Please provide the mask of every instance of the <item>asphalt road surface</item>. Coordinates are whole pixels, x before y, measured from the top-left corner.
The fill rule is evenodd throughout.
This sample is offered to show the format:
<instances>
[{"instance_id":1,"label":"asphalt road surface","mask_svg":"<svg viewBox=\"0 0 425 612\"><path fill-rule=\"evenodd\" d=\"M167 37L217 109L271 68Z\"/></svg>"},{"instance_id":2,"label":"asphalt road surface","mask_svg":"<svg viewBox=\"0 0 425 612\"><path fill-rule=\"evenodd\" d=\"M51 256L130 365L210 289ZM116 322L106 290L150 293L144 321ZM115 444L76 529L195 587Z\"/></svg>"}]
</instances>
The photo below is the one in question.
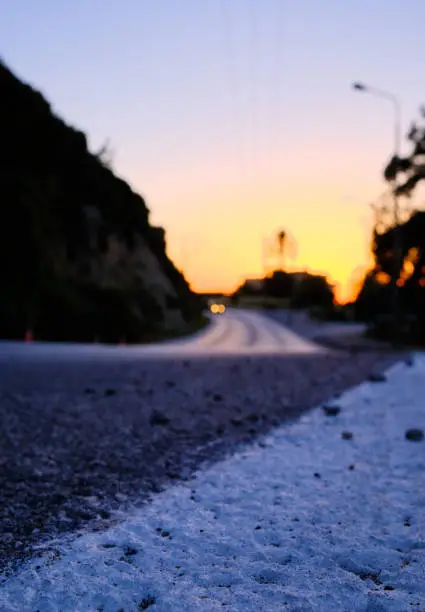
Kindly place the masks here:
<instances>
[{"instance_id":1,"label":"asphalt road surface","mask_svg":"<svg viewBox=\"0 0 425 612\"><path fill-rule=\"evenodd\" d=\"M210 328L188 340L141 347L0 342L0 504L2 515L0 526L0 565L5 570L59 534L72 534L82 529L103 529L128 511L130 506L142 503L151 495L178 480L187 478L206 461L216 460L243 443L365 379L371 372L383 369L396 359L395 355L369 353L355 356L330 352L301 338L279 324L253 312L229 311L213 318Z\"/></svg>"},{"instance_id":2,"label":"asphalt road surface","mask_svg":"<svg viewBox=\"0 0 425 612\"><path fill-rule=\"evenodd\" d=\"M212 316L210 326L198 334L186 339L163 343L125 347L64 343L34 343L29 345L21 342L0 342L0 361L44 359L42 360L80 360L84 359L109 360L151 358L155 357L164 358L168 357L226 355L252 355L302 353L313 354L324 351L320 347L302 338L281 325L252 311L244 310L228 309L225 314Z\"/></svg>"}]
</instances>

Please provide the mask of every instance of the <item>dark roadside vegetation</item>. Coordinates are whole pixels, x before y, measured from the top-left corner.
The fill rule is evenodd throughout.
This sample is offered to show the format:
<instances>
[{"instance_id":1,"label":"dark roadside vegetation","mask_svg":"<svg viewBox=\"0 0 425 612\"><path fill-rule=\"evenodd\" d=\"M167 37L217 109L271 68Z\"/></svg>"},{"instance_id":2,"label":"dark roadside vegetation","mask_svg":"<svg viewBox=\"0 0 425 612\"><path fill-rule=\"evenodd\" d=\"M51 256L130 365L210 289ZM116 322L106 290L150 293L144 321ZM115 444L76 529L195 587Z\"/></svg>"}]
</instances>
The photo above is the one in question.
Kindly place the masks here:
<instances>
[{"instance_id":1,"label":"dark roadside vegetation","mask_svg":"<svg viewBox=\"0 0 425 612\"><path fill-rule=\"evenodd\" d=\"M0 60L0 131L2 135L2 170L0 174L0 197L4 216L0 228L0 273L2 281L2 298L0 302L0 339L23 339L28 329L37 340L101 342L140 342L192 331L203 324L201 301L190 289L185 279L167 256L164 229L149 224L149 212L144 199L113 172L107 147L97 153L89 152L86 135L58 118L42 94L20 80Z\"/></svg>"}]
</instances>

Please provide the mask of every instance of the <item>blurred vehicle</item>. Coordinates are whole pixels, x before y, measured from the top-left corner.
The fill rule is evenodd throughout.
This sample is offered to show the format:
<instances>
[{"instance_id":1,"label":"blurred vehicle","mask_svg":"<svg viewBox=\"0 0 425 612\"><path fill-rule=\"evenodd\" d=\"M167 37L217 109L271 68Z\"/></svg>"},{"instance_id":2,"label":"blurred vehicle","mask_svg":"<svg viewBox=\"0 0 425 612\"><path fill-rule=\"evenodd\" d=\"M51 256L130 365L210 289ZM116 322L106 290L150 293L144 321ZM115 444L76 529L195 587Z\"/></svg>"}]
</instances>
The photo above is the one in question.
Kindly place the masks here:
<instances>
[{"instance_id":1,"label":"blurred vehicle","mask_svg":"<svg viewBox=\"0 0 425 612\"><path fill-rule=\"evenodd\" d=\"M210 310L212 314L222 314L225 312L226 308L226 307L224 304L220 303L214 303L210 305Z\"/></svg>"}]
</instances>

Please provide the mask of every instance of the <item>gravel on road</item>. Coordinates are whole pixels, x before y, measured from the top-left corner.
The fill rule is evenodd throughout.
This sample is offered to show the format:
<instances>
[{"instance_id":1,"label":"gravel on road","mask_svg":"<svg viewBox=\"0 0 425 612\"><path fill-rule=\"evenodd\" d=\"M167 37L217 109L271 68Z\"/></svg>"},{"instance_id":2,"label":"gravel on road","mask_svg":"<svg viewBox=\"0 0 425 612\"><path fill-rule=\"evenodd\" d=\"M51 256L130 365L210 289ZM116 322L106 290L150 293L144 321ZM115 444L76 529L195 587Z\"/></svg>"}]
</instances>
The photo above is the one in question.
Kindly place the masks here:
<instances>
[{"instance_id":1,"label":"gravel on road","mask_svg":"<svg viewBox=\"0 0 425 612\"><path fill-rule=\"evenodd\" d=\"M203 462L219 459L237 446L316 405L361 382L372 372L380 372L400 358L400 354L371 353L356 355L330 353L322 355L238 357L120 360L94 363L84 359L67 363L49 361L3 363L0 373L0 505L3 513L0 528L0 569L5 570L33 552L35 547L59 534L74 533L83 529L101 530L119 518L121 512L176 481L189 478Z\"/></svg>"}]
</instances>

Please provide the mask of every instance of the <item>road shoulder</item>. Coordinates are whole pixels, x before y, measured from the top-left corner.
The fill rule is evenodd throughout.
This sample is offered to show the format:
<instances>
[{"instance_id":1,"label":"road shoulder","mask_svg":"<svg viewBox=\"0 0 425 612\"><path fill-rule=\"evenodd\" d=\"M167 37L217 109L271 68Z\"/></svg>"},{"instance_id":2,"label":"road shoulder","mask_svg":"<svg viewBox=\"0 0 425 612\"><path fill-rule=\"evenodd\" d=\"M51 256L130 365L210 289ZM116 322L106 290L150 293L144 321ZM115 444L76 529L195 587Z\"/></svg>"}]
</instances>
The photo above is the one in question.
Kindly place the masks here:
<instances>
[{"instance_id":1,"label":"road shoulder","mask_svg":"<svg viewBox=\"0 0 425 612\"><path fill-rule=\"evenodd\" d=\"M5 611L42 609L43 604L64 612L75 609L136 610L152 604L159 611L175 610L177 600L181 610L217 610L227 605L233 610L275 609L284 604L287 609L352 611L421 609L425 604L425 585L422 579L425 565L423 533L425 529L423 474L424 462L423 441L407 440L405 430L425 427L422 399L425 389L425 359L419 355L414 366L398 363L384 380L365 383L338 398L339 414L330 417L321 406L301 417L300 421L282 426L227 459L198 473L195 478L161 493L145 509L137 510L124 522L101 534L86 534L68 546L58 543L54 551L31 563L0 587L0 601Z\"/></svg>"}]
</instances>

